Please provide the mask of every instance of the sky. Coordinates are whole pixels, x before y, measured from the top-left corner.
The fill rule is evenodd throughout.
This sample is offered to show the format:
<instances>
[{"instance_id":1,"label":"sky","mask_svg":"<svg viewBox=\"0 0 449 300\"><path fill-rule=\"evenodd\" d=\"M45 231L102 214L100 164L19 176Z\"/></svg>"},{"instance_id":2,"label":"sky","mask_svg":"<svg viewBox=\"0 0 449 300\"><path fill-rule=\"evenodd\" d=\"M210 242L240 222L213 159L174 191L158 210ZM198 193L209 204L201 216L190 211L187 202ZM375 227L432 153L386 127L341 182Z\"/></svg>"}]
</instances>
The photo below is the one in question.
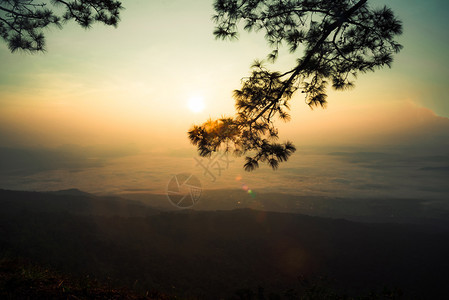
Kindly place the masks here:
<instances>
[{"instance_id":1,"label":"sky","mask_svg":"<svg viewBox=\"0 0 449 300\"><path fill-rule=\"evenodd\" d=\"M299 92L292 100L292 122L280 125L281 139L291 139L299 149L294 157L275 172L265 168L250 174L243 172L240 158L236 158L219 180L211 181L198 166L194 148L189 144L186 133L192 124L234 113L233 90L239 88L241 78L247 76L253 59L264 58L270 51L262 34L242 32L238 41L228 42L213 39L212 0L188 1L137 1L123 1L121 20L117 29L97 24L87 31L70 22L62 30L55 28L46 31L47 51L41 54L10 53L5 44L0 42L0 114L1 188L44 190L76 187L92 192L120 192L134 190L163 192L171 175L181 172L193 172L202 178L205 188L230 188L239 186L234 179L241 175L253 188L323 195L339 193L343 196L360 197L374 195L406 197L417 195L424 197L444 198L448 191L443 185L449 174L449 101L447 92L449 72L448 2L442 0L420 1L415 0L369 1L374 6L389 5L403 22L404 33L399 39L405 48L396 56L392 67L360 76L354 90L342 92L329 91L328 109L310 109ZM274 67L283 71L291 69L296 57L284 51ZM204 109L198 113L188 104L199 99L203 101Z\"/></svg>"}]
</instances>

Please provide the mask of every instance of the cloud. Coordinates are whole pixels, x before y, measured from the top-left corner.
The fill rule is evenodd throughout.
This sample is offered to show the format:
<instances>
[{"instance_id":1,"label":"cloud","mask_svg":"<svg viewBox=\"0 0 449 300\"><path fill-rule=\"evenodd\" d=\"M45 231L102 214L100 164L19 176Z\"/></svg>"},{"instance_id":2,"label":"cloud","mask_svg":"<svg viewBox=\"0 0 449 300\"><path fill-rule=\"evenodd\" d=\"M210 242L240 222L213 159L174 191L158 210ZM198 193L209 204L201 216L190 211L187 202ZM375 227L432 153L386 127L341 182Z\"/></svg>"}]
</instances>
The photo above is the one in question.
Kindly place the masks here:
<instances>
[{"instance_id":1,"label":"cloud","mask_svg":"<svg viewBox=\"0 0 449 300\"><path fill-rule=\"evenodd\" d=\"M173 147L161 143L160 150L138 146L146 151L136 154L137 149L131 146L119 147L84 147L71 145L53 148L30 148L8 147L0 148L1 183L4 188L32 190L48 190L74 187L91 192L122 193L164 193L168 182L174 174L189 172L200 178L204 189L240 188L243 182L257 193L272 192L282 192L305 196L370 198L402 198L417 197L423 199L445 199L449 190L445 179L449 163L448 142L449 124L448 119L439 117L427 110L406 102L386 105L382 103L370 108L366 106L350 108L339 112L331 110L302 121L310 126L309 131L298 127L290 129L290 133L296 138L297 152L276 171L264 166L252 173L242 171L243 159L232 158L233 162L219 174L215 174L217 178L214 182L195 161L196 153L194 147L177 144ZM236 177L243 177L242 181L236 181Z\"/></svg>"},{"instance_id":2,"label":"cloud","mask_svg":"<svg viewBox=\"0 0 449 300\"><path fill-rule=\"evenodd\" d=\"M104 167L109 159L131 155L137 153L136 149L132 147L111 148L93 147L84 147L73 145L65 145L55 148L18 148L0 147L0 174L7 175L18 176L35 174L36 173L54 170L67 170L73 172L80 171L89 168L95 168Z\"/></svg>"},{"instance_id":3,"label":"cloud","mask_svg":"<svg viewBox=\"0 0 449 300\"><path fill-rule=\"evenodd\" d=\"M366 148L377 149L387 145L391 147L408 147L412 152L416 149L420 151L427 149L432 153L445 153L449 146L449 118L437 116L434 112L408 101L400 101L389 103L380 101L376 103L352 105L344 105L327 109L323 111L316 111L305 113L294 121L283 126L289 138L293 139L299 145L342 146L362 146Z\"/></svg>"}]
</instances>

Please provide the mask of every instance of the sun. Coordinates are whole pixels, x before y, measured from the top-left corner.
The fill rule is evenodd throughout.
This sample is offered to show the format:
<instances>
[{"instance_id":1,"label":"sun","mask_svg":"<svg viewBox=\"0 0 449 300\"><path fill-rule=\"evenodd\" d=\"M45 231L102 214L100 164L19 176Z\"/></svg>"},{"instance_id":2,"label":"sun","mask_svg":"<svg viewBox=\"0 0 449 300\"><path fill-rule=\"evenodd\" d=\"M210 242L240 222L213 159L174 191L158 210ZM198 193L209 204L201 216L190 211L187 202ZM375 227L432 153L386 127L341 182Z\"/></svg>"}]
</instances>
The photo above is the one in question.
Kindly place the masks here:
<instances>
[{"instance_id":1,"label":"sun","mask_svg":"<svg viewBox=\"0 0 449 300\"><path fill-rule=\"evenodd\" d=\"M188 107L192 112L197 113L201 112L204 110L205 106L203 97L197 96L192 96L194 97L190 97L188 101Z\"/></svg>"}]
</instances>

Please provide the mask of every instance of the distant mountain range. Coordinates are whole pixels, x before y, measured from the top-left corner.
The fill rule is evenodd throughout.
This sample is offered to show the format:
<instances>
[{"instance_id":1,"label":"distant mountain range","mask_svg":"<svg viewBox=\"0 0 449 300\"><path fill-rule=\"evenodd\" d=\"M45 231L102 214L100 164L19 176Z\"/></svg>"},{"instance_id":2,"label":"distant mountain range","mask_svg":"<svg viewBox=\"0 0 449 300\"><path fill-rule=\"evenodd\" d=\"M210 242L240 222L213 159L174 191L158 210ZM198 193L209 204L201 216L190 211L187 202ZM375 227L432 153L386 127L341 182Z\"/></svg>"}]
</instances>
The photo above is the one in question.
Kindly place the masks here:
<instances>
[{"instance_id":1,"label":"distant mountain range","mask_svg":"<svg viewBox=\"0 0 449 300\"><path fill-rule=\"evenodd\" d=\"M112 216L121 216L125 217L132 216L146 216L160 212L138 201L124 199L119 197L111 196L105 196L101 197L75 189L59 190L61 191L39 192L12 191L0 189L0 204L2 213L15 213L19 212L44 213L59 213L64 212L79 215Z\"/></svg>"},{"instance_id":2,"label":"distant mountain range","mask_svg":"<svg viewBox=\"0 0 449 300\"><path fill-rule=\"evenodd\" d=\"M330 218L340 218L359 222L382 223L408 223L437 225L449 229L449 202L440 200L434 200L386 198L379 198L373 197L369 199L344 198L340 197L306 196L299 196L286 193L260 192L254 197L240 189L218 189L216 190L204 190L199 201L192 209L197 210L213 211L218 210L231 210L245 208L249 208L257 210L277 212L293 213ZM170 204L166 195L146 193L124 193L119 196L128 199L132 199L161 210L177 210L177 208Z\"/></svg>"}]
</instances>

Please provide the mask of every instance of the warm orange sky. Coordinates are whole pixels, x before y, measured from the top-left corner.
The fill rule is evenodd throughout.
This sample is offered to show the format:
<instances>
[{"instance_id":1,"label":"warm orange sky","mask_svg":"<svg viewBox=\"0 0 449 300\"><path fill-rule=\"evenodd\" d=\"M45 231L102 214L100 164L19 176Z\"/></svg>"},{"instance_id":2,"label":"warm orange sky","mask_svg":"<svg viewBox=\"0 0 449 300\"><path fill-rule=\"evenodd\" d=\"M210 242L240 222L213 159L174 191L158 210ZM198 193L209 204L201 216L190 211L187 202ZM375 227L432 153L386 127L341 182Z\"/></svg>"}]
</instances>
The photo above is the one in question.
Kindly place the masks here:
<instances>
[{"instance_id":1,"label":"warm orange sky","mask_svg":"<svg viewBox=\"0 0 449 300\"><path fill-rule=\"evenodd\" d=\"M165 140L166 135L178 142L185 139L185 132L192 123L202 122L210 116L214 118L224 114L233 115L232 89L239 88L240 79L248 74L252 59L265 57L269 50L261 35L244 33L237 42L215 41L212 35L213 23L209 20L213 12L209 1L182 2L172 1L168 3L163 1L126 3L119 28L115 29L98 25L88 32L70 23L62 30L54 29L48 32L48 52L40 54L9 53L6 46L0 47L0 57L3 67L0 71L0 112L3 135L2 144L36 145L133 143L144 144ZM343 111L360 105L369 110L369 105L378 103L409 102L431 109L439 116L449 116L446 86L448 75L448 39L442 28L448 21L443 19L438 5L446 5L438 2L398 1L392 4L399 17L404 20L404 35L400 38L405 48L396 58L393 68L361 76L354 91L329 94L329 111ZM311 114L298 93L292 104L294 108L293 120L300 121L302 116ZM195 113L188 109L188 100L193 97L203 97L205 106L203 113ZM275 67L285 71L291 67L294 57L285 53ZM322 119L322 126L335 127L330 119ZM5 139L16 134L20 138ZM418 12L422 14L423 18L415 18ZM434 14L433 18L426 18L430 14Z\"/></svg>"}]
</instances>

